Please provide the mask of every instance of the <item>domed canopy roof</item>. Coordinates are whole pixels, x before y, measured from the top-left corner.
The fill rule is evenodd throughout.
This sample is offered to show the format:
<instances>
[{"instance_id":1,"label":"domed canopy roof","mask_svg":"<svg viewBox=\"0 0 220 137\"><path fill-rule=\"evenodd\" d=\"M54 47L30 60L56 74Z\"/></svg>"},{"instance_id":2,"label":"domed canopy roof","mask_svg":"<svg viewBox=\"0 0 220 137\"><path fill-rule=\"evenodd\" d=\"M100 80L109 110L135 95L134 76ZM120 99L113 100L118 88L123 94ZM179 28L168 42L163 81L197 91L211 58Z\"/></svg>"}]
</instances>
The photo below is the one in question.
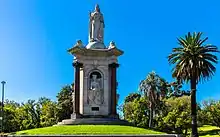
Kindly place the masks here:
<instances>
[{"instance_id":1,"label":"domed canopy roof","mask_svg":"<svg viewBox=\"0 0 220 137\"><path fill-rule=\"evenodd\" d=\"M103 43L96 41L92 42L90 42L86 47L86 49L105 49L105 45Z\"/></svg>"}]
</instances>

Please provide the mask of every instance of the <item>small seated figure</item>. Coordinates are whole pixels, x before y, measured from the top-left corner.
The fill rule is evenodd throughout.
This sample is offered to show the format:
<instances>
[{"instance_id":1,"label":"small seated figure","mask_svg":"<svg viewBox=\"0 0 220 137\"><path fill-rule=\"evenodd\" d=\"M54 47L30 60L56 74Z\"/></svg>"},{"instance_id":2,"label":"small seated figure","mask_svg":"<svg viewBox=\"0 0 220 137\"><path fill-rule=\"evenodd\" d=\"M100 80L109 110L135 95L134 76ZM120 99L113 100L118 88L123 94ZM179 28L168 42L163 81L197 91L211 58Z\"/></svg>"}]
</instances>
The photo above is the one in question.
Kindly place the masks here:
<instances>
[{"instance_id":1,"label":"small seated figure","mask_svg":"<svg viewBox=\"0 0 220 137\"><path fill-rule=\"evenodd\" d=\"M76 44L73 46L77 46L82 47L83 45L81 40L77 40Z\"/></svg>"},{"instance_id":2,"label":"small seated figure","mask_svg":"<svg viewBox=\"0 0 220 137\"><path fill-rule=\"evenodd\" d=\"M109 46L108 49L115 48L116 46L114 41L111 41Z\"/></svg>"}]
</instances>

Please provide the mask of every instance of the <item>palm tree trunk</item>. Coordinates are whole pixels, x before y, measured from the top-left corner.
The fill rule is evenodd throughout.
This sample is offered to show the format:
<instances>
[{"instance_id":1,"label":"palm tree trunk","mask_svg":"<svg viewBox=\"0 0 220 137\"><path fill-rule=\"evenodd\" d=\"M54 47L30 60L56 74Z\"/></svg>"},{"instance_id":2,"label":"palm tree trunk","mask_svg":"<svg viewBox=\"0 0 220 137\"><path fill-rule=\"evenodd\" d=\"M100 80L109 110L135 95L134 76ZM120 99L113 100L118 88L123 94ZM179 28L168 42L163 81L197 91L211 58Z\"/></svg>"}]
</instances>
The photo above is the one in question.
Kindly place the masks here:
<instances>
[{"instance_id":1,"label":"palm tree trunk","mask_svg":"<svg viewBox=\"0 0 220 137\"><path fill-rule=\"evenodd\" d=\"M149 124L149 128L152 128L153 118L153 111L152 104L151 102L150 109L150 115Z\"/></svg>"},{"instance_id":2,"label":"palm tree trunk","mask_svg":"<svg viewBox=\"0 0 220 137\"><path fill-rule=\"evenodd\" d=\"M196 102L196 78L197 77L193 76L190 82L191 82L191 108L192 124L192 135L190 136L194 137L198 137L197 122L197 109L196 105L197 107Z\"/></svg>"}]
</instances>

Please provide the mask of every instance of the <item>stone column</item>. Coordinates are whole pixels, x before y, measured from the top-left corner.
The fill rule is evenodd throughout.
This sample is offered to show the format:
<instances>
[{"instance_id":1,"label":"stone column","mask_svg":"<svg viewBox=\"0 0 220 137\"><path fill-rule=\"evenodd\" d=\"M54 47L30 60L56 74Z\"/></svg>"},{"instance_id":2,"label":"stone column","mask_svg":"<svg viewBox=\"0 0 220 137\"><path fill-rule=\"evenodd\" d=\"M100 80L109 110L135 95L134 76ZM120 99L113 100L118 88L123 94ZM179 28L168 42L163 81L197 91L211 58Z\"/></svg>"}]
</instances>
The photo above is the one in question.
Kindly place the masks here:
<instances>
[{"instance_id":1,"label":"stone column","mask_svg":"<svg viewBox=\"0 0 220 137\"><path fill-rule=\"evenodd\" d=\"M75 68L75 76L74 91L74 106L73 115L70 117L73 119L80 118L81 116L79 112L80 102L80 69L83 65L83 64L78 62L74 62L73 65Z\"/></svg>"},{"instance_id":2,"label":"stone column","mask_svg":"<svg viewBox=\"0 0 220 137\"><path fill-rule=\"evenodd\" d=\"M117 113L116 109L118 108L116 108L117 102L116 97L117 97L116 93L117 83L117 77L116 73L117 71L117 67L120 66L116 63L113 63L109 65L109 66L111 73L111 78L110 76L111 84L111 109L110 116L115 117L117 117Z\"/></svg>"}]
</instances>

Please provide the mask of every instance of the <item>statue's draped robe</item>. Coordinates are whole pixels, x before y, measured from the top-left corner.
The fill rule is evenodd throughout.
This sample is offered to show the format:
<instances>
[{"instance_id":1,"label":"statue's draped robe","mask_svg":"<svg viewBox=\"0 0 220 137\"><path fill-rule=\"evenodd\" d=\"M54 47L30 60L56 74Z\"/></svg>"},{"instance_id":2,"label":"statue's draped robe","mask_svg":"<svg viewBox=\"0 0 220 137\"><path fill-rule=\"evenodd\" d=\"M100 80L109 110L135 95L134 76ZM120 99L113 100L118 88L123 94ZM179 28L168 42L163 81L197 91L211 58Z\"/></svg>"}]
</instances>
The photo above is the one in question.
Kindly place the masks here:
<instances>
[{"instance_id":1,"label":"statue's draped robe","mask_svg":"<svg viewBox=\"0 0 220 137\"><path fill-rule=\"evenodd\" d=\"M92 79L91 81L89 95L89 104L93 104L93 103L97 105L103 104L102 103L102 94L101 85L101 81L100 79L96 79L96 80L93 81Z\"/></svg>"},{"instance_id":2,"label":"statue's draped robe","mask_svg":"<svg viewBox=\"0 0 220 137\"><path fill-rule=\"evenodd\" d=\"M96 12L91 13L90 19L91 17L90 24L90 41L98 41L103 42L104 32L104 21L102 13L98 12L94 11Z\"/></svg>"}]
</instances>

